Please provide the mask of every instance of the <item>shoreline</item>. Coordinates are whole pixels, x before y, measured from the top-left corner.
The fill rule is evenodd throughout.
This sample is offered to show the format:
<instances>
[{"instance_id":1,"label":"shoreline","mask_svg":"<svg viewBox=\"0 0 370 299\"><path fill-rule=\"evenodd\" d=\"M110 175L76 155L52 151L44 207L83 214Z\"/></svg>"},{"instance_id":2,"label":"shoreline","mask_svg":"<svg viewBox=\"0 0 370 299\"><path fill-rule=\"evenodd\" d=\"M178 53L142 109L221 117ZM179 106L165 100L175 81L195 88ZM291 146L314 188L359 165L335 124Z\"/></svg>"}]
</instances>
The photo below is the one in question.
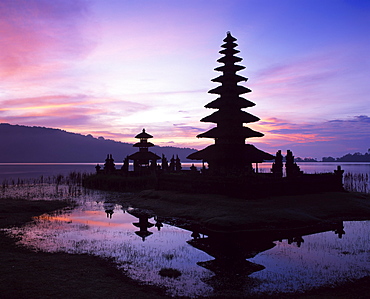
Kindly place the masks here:
<instances>
[{"instance_id":1,"label":"shoreline","mask_svg":"<svg viewBox=\"0 0 370 299\"><path fill-rule=\"evenodd\" d=\"M322 227L329 227L336 223L344 221L370 220L370 194L343 192L330 192L314 194L270 197L252 200L247 200L212 194L193 194L171 191L145 190L133 194L128 201L135 207L151 211L155 214L168 220L175 219L176 224L186 228L197 226L206 234L218 233L255 234L265 233L274 235L294 231L308 231Z\"/></svg>"},{"instance_id":2,"label":"shoreline","mask_svg":"<svg viewBox=\"0 0 370 299\"><path fill-rule=\"evenodd\" d=\"M164 294L166 290L155 286L144 285L128 277L113 265L112 261L85 254L51 253L39 251L35 252L28 248L16 244L17 239L8 235L1 229L23 225L40 215L46 213L51 213L59 209L71 207L71 203L57 200L31 200L8 198L0 198L0 259L1 264L0 271L0 291L2 299L25 298L114 298L120 298L124 296L128 298L147 298L149 293L153 299L172 298Z\"/></svg>"},{"instance_id":3,"label":"shoreline","mask_svg":"<svg viewBox=\"0 0 370 299\"><path fill-rule=\"evenodd\" d=\"M0 272L2 279L0 290L3 298L46 298L52 295L57 298L78 297L101 298L101 296L120 298L125 294L134 298L147 298L149 294L153 298L174 298L165 295L165 290L155 287L141 284L128 278L108 261L94 256L84 255L74 255L63 253L56 253L34 252L24 247L17 246L14 239L7 236L1 230L0 235L1 260L2 266ZM47 212L51 212L64 207L70 208L70 204L59 201L33 201L14 199L0 199L0 227L18 226L32 220L32 216L36 216ZM128 200L132 203L136 199L135 206L154 210L173 215L180 215L179 219L183 219L187 212L190 216L192 209L199 209L199 202L193 207L194 201L199 201L200 197L169 192L165 194L155 193L151 190L132 195ZM333 286L323 286L301 293L260 294L252 298L308 298L325 296L347 298L365 298L369 290L370 276L357 280ZM338 194L322 194L317 196L316 200L333 197L343 197L338 201L349 200L354 210L346 211L340 216L329 216L326 221L343 220L363 220L369 215L370 207L370 196L361 194L345 193ZM220 218L219 209L211 209L211 211L201 210L197 215L191 214L191 222L199 221L214 228L211 220ZM230 198L217 198L207 195L203 195L206 201L210 200L214 203L230 205ZM177 209L172 209L174 200L178 197L182 198L181 207ZM359 214L354 213L365 205L366 209ZM248 217L246 223L250 224L253 218ZM274 225L274 219L270 219L270 226ZM256 205L255 200L246 206ZM234 224L241 221L234 218ZM207 299L219 298L216 296L212 296ZM22 288L17 287L22 281ZM240 214L244 210L237 209ZM277 198L264 200L277 200ZM232 227L232 222L228 224ZM203 221L199 220L203 217Z\"/></svg>"}]
</instances>

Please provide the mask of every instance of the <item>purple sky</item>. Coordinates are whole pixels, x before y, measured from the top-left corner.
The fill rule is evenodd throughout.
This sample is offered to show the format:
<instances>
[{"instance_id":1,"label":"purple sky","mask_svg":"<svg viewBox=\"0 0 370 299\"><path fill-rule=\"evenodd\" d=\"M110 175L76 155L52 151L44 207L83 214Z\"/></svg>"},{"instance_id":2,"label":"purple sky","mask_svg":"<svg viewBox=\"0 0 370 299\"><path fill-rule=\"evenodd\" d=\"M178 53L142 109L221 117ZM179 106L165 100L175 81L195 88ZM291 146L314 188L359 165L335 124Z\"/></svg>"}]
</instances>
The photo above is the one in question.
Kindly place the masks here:
<instances>
[{"instance_id":1,"label":"purple sky","mask_svg":"<svg viewBox=\"0 0 370 299\"><path fill-rule=\"evenodd\" d=\"M220 75L213 69L221 65L215 61L222 56L218 52L228 30L237 38L239 56L244 59L240 64L248 67L239 74L249 78L244 85L252 90L246 97L257 105L245 110L262 120L248 126L265 134L263 138L251 138L246 141L273 154L280 149L284 152L291 148L295 156L319 158L330 155L336 157L355 152L365 153L370 147L370 34L370 1L344 0L241 0L237 1L199 0L176 1L140 0L0 0L0 102L0 122L14 124L60 128L68 131L128 142L135 142L133 137L144 128L154 136L153 144L201 148L214 142L210 139L196 139L196 135L215 125L198 121L213 112L203 106L217 97L206 92L218 85L210 80Z\"/></svg>"}]
</instances>

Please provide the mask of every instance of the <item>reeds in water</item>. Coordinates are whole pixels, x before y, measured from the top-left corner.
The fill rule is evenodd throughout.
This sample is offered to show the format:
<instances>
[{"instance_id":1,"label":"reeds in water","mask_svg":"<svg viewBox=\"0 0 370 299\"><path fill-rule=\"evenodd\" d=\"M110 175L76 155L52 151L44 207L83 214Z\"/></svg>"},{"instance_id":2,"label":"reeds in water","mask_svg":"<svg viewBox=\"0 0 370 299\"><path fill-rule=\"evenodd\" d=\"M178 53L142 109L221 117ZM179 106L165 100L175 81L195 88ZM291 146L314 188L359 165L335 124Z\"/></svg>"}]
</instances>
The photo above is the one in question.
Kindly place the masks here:
<instances>
[{"instance_id":1,"label":"reeds in water","mask_svg":"<svg viewBox=\"0 0 370 299\"><path fill-rule=\"evenodd\" d=\"M71 172L69 174L65 175L60 174L46 177L41 175L40 177L27 179L13 179L11 178L3 180L0 186L1 193L0 197L31 198L60 198L78 196L86 192L86 188L82 187L82 182L88 175L87 173Z\"/></svg>"},{"instance_id":2,"label":"reeds in water","mask_svg":"<svg viewBox=\"0 0 370 299\"><path fill-rule=\"evenodd\" d=\"M344 174L344 186L345 190L353 192L369 193L369 174L365 173L349 173L351 172Z\"/></svg>"}]
</instances>

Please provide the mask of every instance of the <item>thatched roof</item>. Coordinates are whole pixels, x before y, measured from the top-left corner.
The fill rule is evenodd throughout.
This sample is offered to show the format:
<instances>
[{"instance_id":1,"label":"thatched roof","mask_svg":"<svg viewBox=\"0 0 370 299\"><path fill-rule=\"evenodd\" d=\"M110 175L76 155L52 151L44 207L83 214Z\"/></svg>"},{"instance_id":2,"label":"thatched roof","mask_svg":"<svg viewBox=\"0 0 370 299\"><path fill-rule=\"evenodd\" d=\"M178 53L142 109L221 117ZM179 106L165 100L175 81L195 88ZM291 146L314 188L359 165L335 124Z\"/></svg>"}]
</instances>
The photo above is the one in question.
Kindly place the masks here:
<instances>
[{"instance_id":1,"label":"thatched roof","mask_svg":"<svg viewBox=\"0 0 370 299\"><path fill-rule=\"evenodd\" d=\"M229 107L246 108L255 106L255 103L241 97L234 97L222 96L204 106L207 108L219 109L223 107Z\"/></svg>"},{"instance_id":2,"label":"thatched roof","mask_svg":"<svg viewBox=\"0 0 370 299\"><path fill-rule=\"evenodd\" d=\"M229 56L224 56L218 59L217 62L228 64L227 63L233 64L233 63L242 61L243 59L239 57L235 56L231 56L227 55Z\"/></svg>"},{"instance_id":3,"label":"thatched roof","mask_svg":"<svg viewBox=\"0 0 370 299\"><path fill-rule=\"evenodd\" d=\"M229 31L228 30L227 35L226 37L223 41L227 43L228 42L233 42L237 40L237 39L233 37Z\"/></svg>"},{"instance_id":4,"label":"thatched roof","mask_svg":"<svg viewBox=\"0 0 370 299\"><path fill-rule=\"evenodd\" d=\"M153 147L154 145L153 143L149 142L140 142L136 143L132 146L135 147Z\"/></svg>"},{"instance_id":5,"label":"thatched roof","mask_svg":"<svg viewBox=\"0 0 370 299\"><path fill-rule=\"evenodd\" d=\"M222 83L227 82L231 82L235 83L243 81L247 81L248 79L242 76L234 74L223 74L218 77L211 80L213 82L220 82Z\"/></svg>"},{"instance_id":6,"label":"thatched roof","mask_svg":"<svg viewBox=\"0 0 370 299\"><path fill-rule=\"evenodd\" d=\"M247 127L240 127L232 128L230 131L230 128L225 128L215 127L208 131L201 134L197 135L198 138L223 138L221 137L233 138L237 137L241 138L262 137L265 135L261 133L253 130Z\"/></svg>"},{"instance_id":7,"label":"thatched roof","mask_svg":"<svg viewBox=\"0 0 370 299\"><path fill-rule=\"evenodd\" d=\"M143 129L142 132L135 136L135 138L153 138L153 136L145 132L145 129Z\"/></svg>"},{"instance_id":8,"label":"thatched roof","mask_svg":"<svg viewBox=\"0 0 370 299\"><path fill-rule=\"evenodd\" d=\"M241 110L236 110L231 113L220 110L219 110L202 119L201 118L201 122L210 122L217 123L226 121L230 121L242 123L248 123L255 122L260 120L259 118L251 114Z\"/></svg>"},{"instance_id":9,"label":"thatched roof","mask_svg":"<svg viewBox=\"0 0 370 299\"><path fill-rule=\"evenodd\" d=\"M141 152L139 151L127 157L131 160L157 160L161 158L157 155L149 151L143 152Z\"/></svg>"},{"instance_id":10,"label":"thatched roof","mask_svg":"<svg viewBox=\"0 0 370 299\"><path fill-rule=\"evenodd\" d=\"M224 72L230 72L234 73L241 70L245 69L245 67L240 65L225 65L218 67L213 70Z\"/></svg>"},{"instance_id":11,"label":"thatched roof","mask_svg":"<svg viewBox=\"0 0 370 299\"><path fill-rule=\"evenodd\" d=\"M243 86L239 86L239 85L236 86L231 88L227 86L223 85L222 85L208 91L208 93L215 94L237 94L237 95L251 92L251 90L250 89Z\"/></svg>"},{"instance_id":12,"label":"thatched roof","mask_svg":"<svg viewBox=\"0 0 370 299\"><path fill-rule=\"evenodd\" d=\"M206 148L191 154L186 158L196 160L203 160L207 162L214 160L227 160L231 159L235 161L236 160L240 160L240 162L247 162L260 163L264 161L274 159L274 156L270 154L258 149L252 145L248 144L233 145L225 144L216 144L206 147Z\"/></svg>"},{"instance_id":13,"label":"thatched roof","mask_svg":"<svg viewBox=\"0 0 370 299\"><path fill-rule=\"evenodd\" d=\"M226 55L233 55L238 53L241 51L231 48L228 48L224 49L218 52L221 54Z\"/></svg>"}]
</instances>

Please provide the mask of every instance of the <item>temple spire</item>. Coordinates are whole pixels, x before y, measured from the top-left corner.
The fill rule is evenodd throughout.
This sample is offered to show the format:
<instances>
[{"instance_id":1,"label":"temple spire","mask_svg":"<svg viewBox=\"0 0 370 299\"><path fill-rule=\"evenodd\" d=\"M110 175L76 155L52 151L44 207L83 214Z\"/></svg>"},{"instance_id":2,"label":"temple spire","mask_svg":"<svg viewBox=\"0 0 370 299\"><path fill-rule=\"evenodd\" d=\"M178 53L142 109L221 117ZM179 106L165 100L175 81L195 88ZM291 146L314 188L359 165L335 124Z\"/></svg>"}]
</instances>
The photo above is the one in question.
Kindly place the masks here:
<instances>
[{"instance_id":1,"label":"temple spire","mask_svg":"<svg viewBox=\"0 0 370 299\"><path fill-rule=\"evenodd\" d=\"M219 76L211 80L217 83L221 83L221 85L209 91L209 93L219 95L217 99L205 105L206 108L215 109L219 109L210 115L201 119L201 122L208 122L215 123L216 127L196 136L200 138L214 138L215 144L188 156L189 159L200 160L208 162L210 170L215 173L225 174L232 173L242 173L251 171L252 168L251 163L272 159L272 155L259 150L253 146L245 143L245 139L253 137L263 137L262 133L253 130L243 125L245 124L259 121L259 118L240 109L245 108L254 107L254 103L239 96L252 91L248 88L238 84L249 79L235 73L246 67L236 64L243 59L234 55L241 51L234 49L237 47L236 38L233 37L230 32L227 32L227 37L222 41L226 42L220 47L224 48L218 52L223 55L218 61L222 66L215 68L215 70L223 73Z\"/></svg>"}]
</instances>

